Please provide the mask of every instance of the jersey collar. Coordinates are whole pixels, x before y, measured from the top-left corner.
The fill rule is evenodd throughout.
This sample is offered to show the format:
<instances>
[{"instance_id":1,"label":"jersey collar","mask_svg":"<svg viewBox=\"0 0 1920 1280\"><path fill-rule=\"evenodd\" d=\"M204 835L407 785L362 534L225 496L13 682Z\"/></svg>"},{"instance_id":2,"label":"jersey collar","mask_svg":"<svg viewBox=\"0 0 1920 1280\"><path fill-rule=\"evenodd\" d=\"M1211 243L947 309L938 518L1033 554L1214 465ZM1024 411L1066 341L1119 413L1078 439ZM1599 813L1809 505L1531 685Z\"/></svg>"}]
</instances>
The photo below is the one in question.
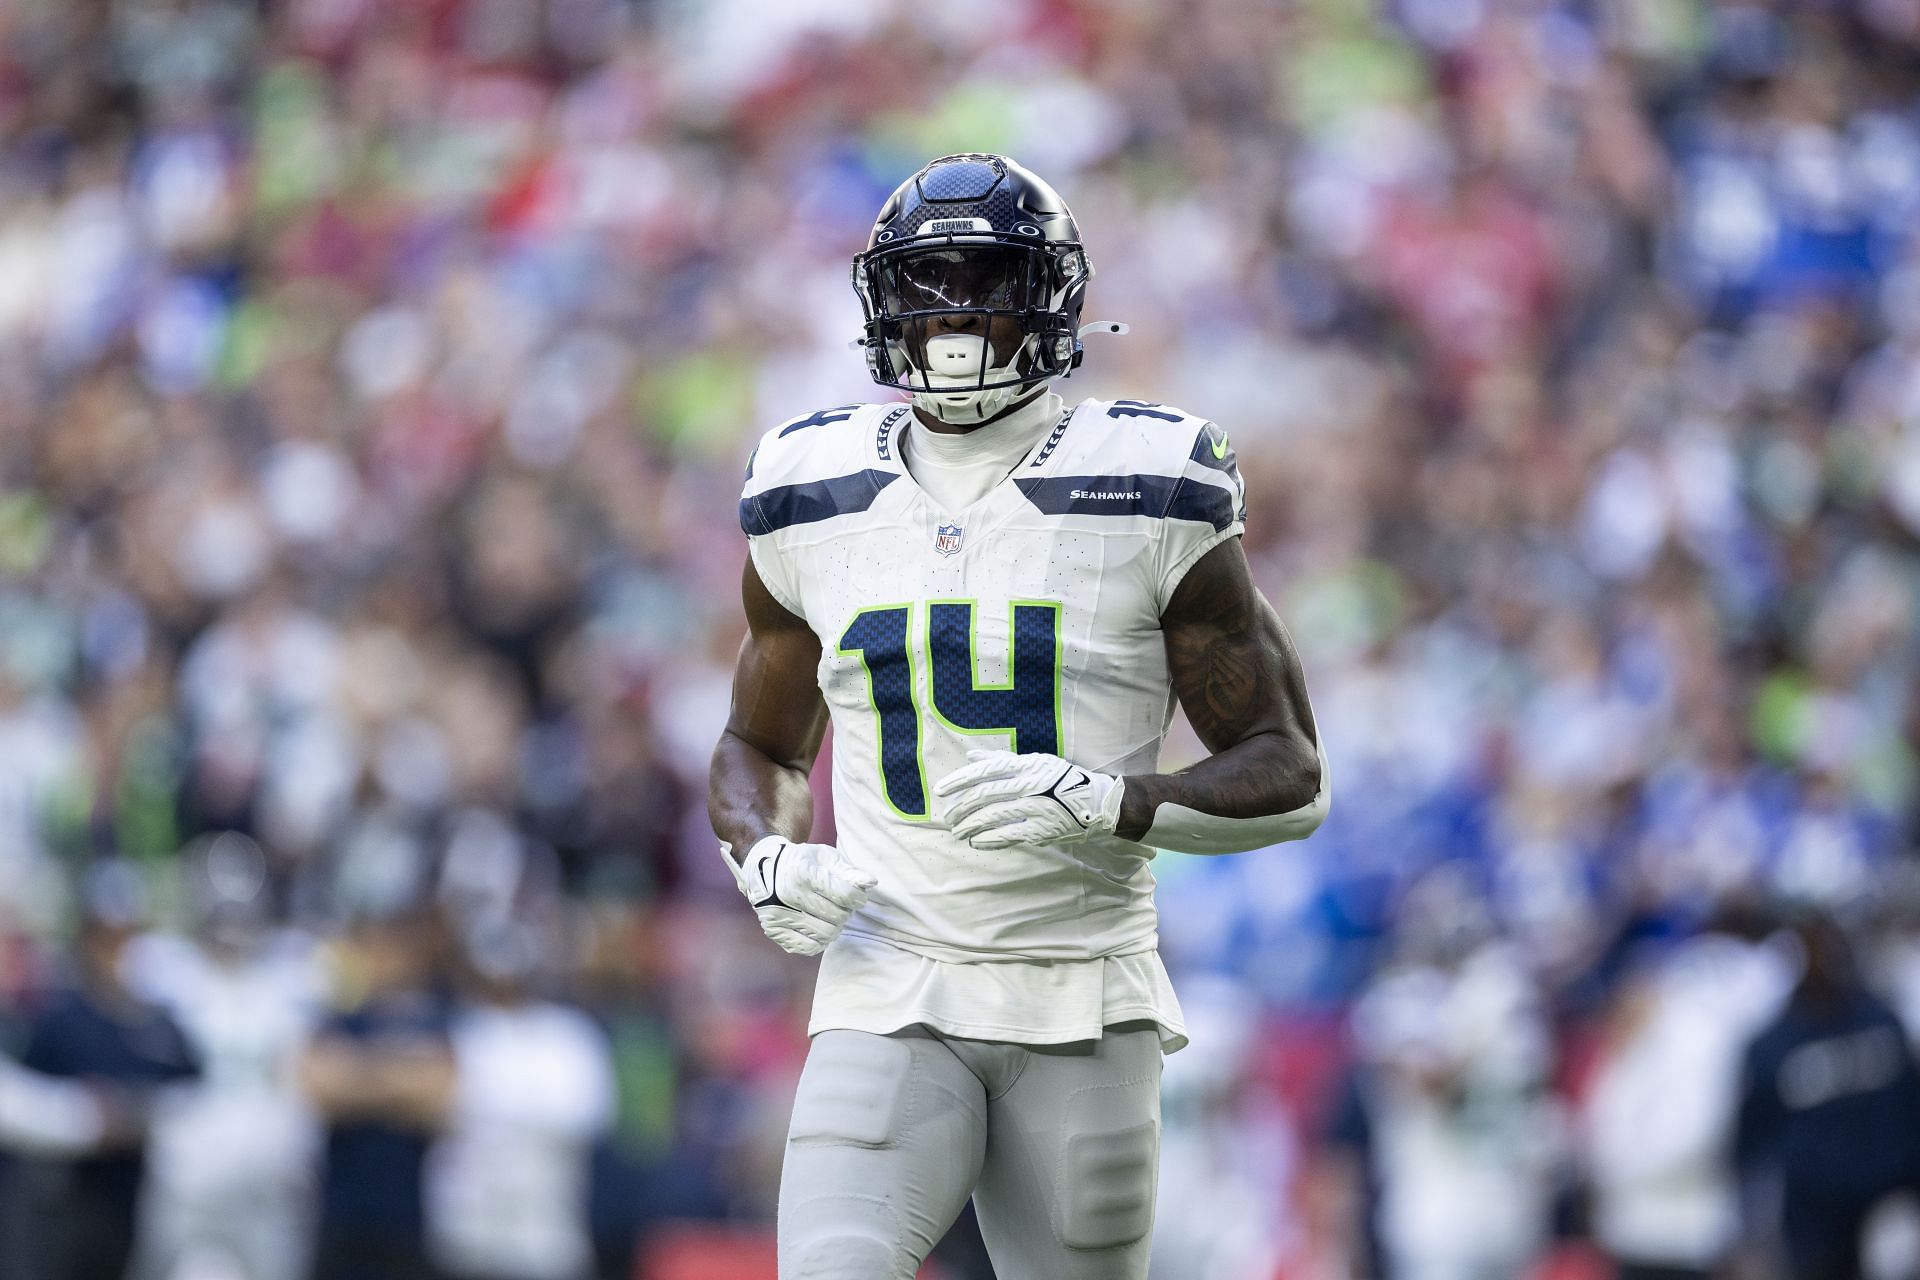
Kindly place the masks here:
<instances>
[{"instance_id":1,"label":"jersey collar","mask_svg":"<svg viewBox=\"0 0 1920 1280\"><path fill-rule=\"evenodd\" d=\"M899 404L888 408L866 433L866 452L870 466L910 478L901 457L900 438L911 422L911 405ZM1011 473L1013 477L1046 474L1073 420L1088 401L1066 405L1047 434L1039 440L1029 455L1018 463Z\"/></svg>"}]
</instances>

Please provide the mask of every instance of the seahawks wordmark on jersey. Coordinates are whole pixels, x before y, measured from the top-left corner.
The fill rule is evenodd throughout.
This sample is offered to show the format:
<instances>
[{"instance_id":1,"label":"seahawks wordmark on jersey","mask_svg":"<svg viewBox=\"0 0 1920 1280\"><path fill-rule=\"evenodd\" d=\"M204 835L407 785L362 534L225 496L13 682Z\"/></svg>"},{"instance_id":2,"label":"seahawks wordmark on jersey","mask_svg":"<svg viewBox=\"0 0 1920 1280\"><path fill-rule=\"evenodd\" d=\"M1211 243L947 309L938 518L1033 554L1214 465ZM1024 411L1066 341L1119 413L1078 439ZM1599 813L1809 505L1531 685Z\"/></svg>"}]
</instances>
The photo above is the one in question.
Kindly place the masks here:
<instances>
[{"instance_id":1,"label":"seahawks wordmark on jersey","mask_svg":"<svg viewBox=\"0 0 1920 1280\"><path fill-rule=\"evenodd\" d=\"M1157 945L1152 878L1139 845L1107 836L1061 845L980 852L951 836L932 813L932 784L980 746L1059 754L1082 767L1119 774L1154 771L1174 705L1159 620L1178 581L1202 554L1243 529L1244 495L1233 452L1219 427L1164 405L1087 400L1073 408L1005 480L963 511L941 509L907 473L898 442L911 412L906 405L850 405L797 418L767 433L750 461L739 513L757 571L775 598L815 630L823 650L817 674L834 726L833 781L839 847L879 881L845 930L940 960L1080 960L1150 951Z\"/></svg>"}]
</instances>

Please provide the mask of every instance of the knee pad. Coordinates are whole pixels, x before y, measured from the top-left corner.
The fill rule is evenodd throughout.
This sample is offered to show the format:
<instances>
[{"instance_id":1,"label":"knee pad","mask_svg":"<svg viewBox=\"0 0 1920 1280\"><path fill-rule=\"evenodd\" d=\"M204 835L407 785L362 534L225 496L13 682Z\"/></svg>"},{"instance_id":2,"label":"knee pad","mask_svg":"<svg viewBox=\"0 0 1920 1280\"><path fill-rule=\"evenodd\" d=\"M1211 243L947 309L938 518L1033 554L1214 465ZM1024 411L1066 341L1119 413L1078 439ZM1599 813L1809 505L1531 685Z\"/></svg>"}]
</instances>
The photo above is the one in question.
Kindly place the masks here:
<instances>
[{"instance_id":1,"label":"knee pad","mask_svg":"<svg viewBox=\"0 0 1920 1280\"><path fill-rule=\"evenodd\" d=\"M891 1280L911 1274L894 1244L890 1229L891 1207L878 1197L830 1195L800 1203L791 1216L799 1220L782 1223L779 1265L780 1280Z\"/></svg>"},{"instance_id":2,"label":"knee pad","mask_svg":"<svg viewBox=\"0 0 1920 1280\"><path fill-rule=\"evenodd\" d=\"M896 1141L906 1118L912 1058L911 1046L901 1040L855 1032L837 1034L829 1031L816 1038L810 1050L789 1131L789 1143L838 1143L873 1148L886 1147Z\"/></svg>"},{"instance_id":3,"label":"knee pad","mask_svg":"<svg viewBox=\"0 0 1920 1280\"><path fill-rule=\"evenodd\" d=\"M1079 1092L1068 1104L1070 1127L1058 1169L1059 1184L1054 1201L1059 1218L1055 1225L1062 1242L1072 1249L1093 1250L1116 1248L1137 1242L1151 1232L1157 1180L1158 1122L1153 1117L1127 1126L1115 1122L1141 1114L1137 1107L1128 1106L1125 1118L1112 1114L1116 1104L1126 1105L1111 1090L1093 1089Z\"/></svg>"}]
</instances>

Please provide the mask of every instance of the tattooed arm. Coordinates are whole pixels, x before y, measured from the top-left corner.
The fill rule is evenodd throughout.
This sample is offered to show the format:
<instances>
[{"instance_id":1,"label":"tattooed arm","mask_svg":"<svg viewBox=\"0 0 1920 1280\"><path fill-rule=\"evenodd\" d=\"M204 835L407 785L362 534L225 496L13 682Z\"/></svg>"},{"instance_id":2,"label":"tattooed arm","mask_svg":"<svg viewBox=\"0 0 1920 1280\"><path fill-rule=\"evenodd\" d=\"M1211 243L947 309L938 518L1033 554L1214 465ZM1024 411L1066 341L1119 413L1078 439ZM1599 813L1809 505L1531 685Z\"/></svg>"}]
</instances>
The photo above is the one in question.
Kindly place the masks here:
<instances>
[{"instance_id":1,"label":"tattooed arm","mask_svg":"<svg viewBox=\"0 0 1920 1280\"><path fill-rule=\"evenodd\" d=\"M1256 847L1309 834L1324 816L1328 793L1326 771L1298 657L1277 613L1253 584L1239 539L1231 539L1203 555L1179 582L1161 620L1174 690L1202 742L1214 754L1179 773L1126 776L1116 835L1171 848L1211 853Z\"/></svg>"},{"instance_id":2,"label":"tattooed arm","mask_svg":"<svg viewBox=\"0 0 1920 1280\"><path fill-rule=\"evenodd\" d=\"M1298 659L1276 614L1252 583L1240 543L1234 538L1203 554L1176 587L1161 617L1173 688L1212 756L1181 773L1114 776L1081 766L1057 754L970 750L967 764L935 783L936 821L979 850L1052 843L1105 834L1161 849L1213 855L1260 848L1310 835L1328 811L1329 784Z\"/></svg>"},{"instance_id":3,"label":"tattooed arm","mask_svg":"<svg viewBox=\"0 0 1920 1280\"><path fill-rule=\"evenodd\" d=\"M737 660L730 717L713 756L710 774L709 814L716 833L731 845L737 860L764 836L774 834L795 842L807 842L812 827L812 795L808 778L824 732L828 712L815 681L821 646L805 621L782 606L770 593L749 558L743 574L742 595L750 631Z\"/></svg>"}]
</instances>

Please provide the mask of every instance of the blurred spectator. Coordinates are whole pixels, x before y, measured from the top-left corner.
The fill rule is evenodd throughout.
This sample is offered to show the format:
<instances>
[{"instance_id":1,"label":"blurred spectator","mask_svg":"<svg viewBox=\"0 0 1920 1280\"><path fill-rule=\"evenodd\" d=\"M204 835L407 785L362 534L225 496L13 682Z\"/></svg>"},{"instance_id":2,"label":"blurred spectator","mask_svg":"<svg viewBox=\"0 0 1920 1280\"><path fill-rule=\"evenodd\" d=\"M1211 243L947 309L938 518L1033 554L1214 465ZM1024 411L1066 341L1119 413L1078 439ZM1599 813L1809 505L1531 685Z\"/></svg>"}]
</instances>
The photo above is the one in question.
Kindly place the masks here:
<instances>
[{"instance_id":1,"label":"blurred spectator","mask_svg":"<svg viewBox=\"0 0 1920 1280\"><path fill-rule=\"evenodd\" d=\"M1378 1239L1387 1274L1405 1280L1489 1280L1520 1275L1550 1239L1560 1118L1547 1088L1552 1047L1535 992L1511 948L1476 926L1459 877L1443 866L1420 884L1401 909L1409 922L1405 954L1363 996L1354 1012L1354 1035L1362 1072L1361 1094L1378 1192Z\"/></svg>"},{"instance_id":2,"label":"blurred spectator","mask_svg":"<svg viewBox=\"0 0 1920 1280\"><path fill-rule=\"evenodd\" d=\"M1846 937L1831 917L1814 914L1795 927L1801 971L1779 1015L1764 1026L1745 1050L1735 1148L1741 1174L1753 1188L1758 1232L1778 1233L1793 1280L1843 1279L1862 1276L1862 1238L1870 1213L1887 1197L1920 1181L1920 1079L1901 1024L1885 1003L1866 990Z\"/></svg>"},{"instance_id":3,"label":"blurred spectator","mask_svg":"<svg viewBox=\"0 0 1920 1280\"><path fill-rule=\"evenodd\" d=\"M166 1278L201 1267L238 1280L301 1280L309 1263L312 1175L319 1152L315 1120L294 1079L298 1058L321 1013L322 975L312 940L275 928L263 853L250 839L225 832L201 843L182 858L183 891L190 904L190 933L181 939L149 936L135 954L143 985L170 1008L203 1064L201 1080L158 1117L151 1146L152 1179L147 1210L142 1275Z\"/></svg>"},{"instance_id":4,"label":"blurred spectator","mask_svg":"<svg viewBox=\"0 0 1920 1280\"><path fill-rule=\"evenodd\" d=\"M52 1271L51 1252L58 1242L47 1238L43 1216L48 1206L34 1203L42 1191L38 1167L24 1162L37 1158L73 1158L137 1143L142 1136L143 1110L126 1095L108 1092L99 1085L59 1079L27 1070L10 1059L0 1056L0 1280L29 1280Z\"/></svg>"},{"instance_id":5,"label":"blurred spectator","mask_svg":"<svg viewBox=\"0 0 1920 1280\"><path fill-rule=\"evenodd\" d=\"M444 1124L457 1093L456 1065L450 1042L451 1011L446 998L436 987L429 920L415 909L364 915L353 926L336 957L344 1006L322 1023L298 1067L301 1081L327 1125L314 1274L315 1280L418 1280L432 1276L425 1233L424 1168L431 1140Z\"/></svg>"},{"instance_id":6,"label":"blurred spectator","mask_svg":"<svg viewBox=\"0 0 1920 1280\"><path fill-rule=\"evenodd\" d=\"M1786 960L1761 937L1762 922L1753 912L1731 912L1621 984L1587 1088L1580 1128L1594 1238L1616 1265L1622 1280L1702 1280L1722 1273L1740 1236L1739 1198L1732 1158L1742 1055L1755 1032L1777 1011L1787 986Z\"/></svg>"},{"instance_id":7,"label":"blurred spectator","mask_svg":"<svg viewBox=\"0 0 1920 1280\"><path fill-rule=\"evenodd\" d=\"M30 1071L7 1059L0 1059L0 1151L33 1156L72 1156L90 1151L104 1144L111 1134L111 1107L95 1088Z\"/></svg>"},{"instance_id":8,"label":"blurred spectator","mask_svg":"<svg viewBox=\"0 0 1920 1280\"><path fill-rule=\"evenodd\" d=\"M1162 1080L1162 1140L1151 1273L1157 1277L1273 1275L1297 1246L1288 1216L1280 1211L1298 1152L1291 1119L1267 1092L1248 1087L1262 1022L1257 999L1239 983L1217 979L1192 982L1181 996L1192 1043L1167 1061Z\"/></svg>"},{"instance_id":9,"label":"blurred spectator","mask_svg":"<svg viewBox=\"0 0 1920 1280\"><path fill-rule=\"evenodd\" d=\"M658 940L648 929L655 920L642 905L616 897L591 901L576 929L582 948L578 972L578 995L609 1038L616 1105L611 1127L593 1153L589 1215L601 1280L628 1280L634 1274L636 1249L648 1239L659 1219L724 1218L727 1197L715 1172L685 1142L683 1109L678 1102L679 1083L689 1070L687 1044L679 1037L660 982L648 969L663 963Z\"/></svg>"},{"instance_id":10,"label":"blurred spectator","mask_svg":"<svg viewBox=\"0 0 1920 1280\"><path fill-rule=\"evenodd\" d=\"M593 1267L587 1183L592 1145L610 1126L614 1110L612 1063L605 1035L583 1012L533 994L553 962L540 932L524 923L479 925L464 940L471 995L456 1011L451 1032L455 1085L427 1173L428 1223L433 1255L444 1273L465 1280L586 1280Z\"/></svg>"},{"instance_id":11,"label":"blurred spectator","mask_svg":"<svg viewBox=\"0 0 1920 1280\"><path fill-rule=\"evenodd\" d=\"M20 1064L49 1076L129 1088L151 1089L192 1080L199 1068L185 1035L163 1009L140 997L127 983L123 965L127 947L139 928L146 908L138 876L127 865L108 861L93 868L83 885L75 974L35 1017ZM35 1189L42 1199L33 1221L50 1236L41 1254L49 1280L93 1280L124 1275L132 1258L147 1162L143 1143L80 1156L67 1162Z\"/></svg>"}]
</instances>

